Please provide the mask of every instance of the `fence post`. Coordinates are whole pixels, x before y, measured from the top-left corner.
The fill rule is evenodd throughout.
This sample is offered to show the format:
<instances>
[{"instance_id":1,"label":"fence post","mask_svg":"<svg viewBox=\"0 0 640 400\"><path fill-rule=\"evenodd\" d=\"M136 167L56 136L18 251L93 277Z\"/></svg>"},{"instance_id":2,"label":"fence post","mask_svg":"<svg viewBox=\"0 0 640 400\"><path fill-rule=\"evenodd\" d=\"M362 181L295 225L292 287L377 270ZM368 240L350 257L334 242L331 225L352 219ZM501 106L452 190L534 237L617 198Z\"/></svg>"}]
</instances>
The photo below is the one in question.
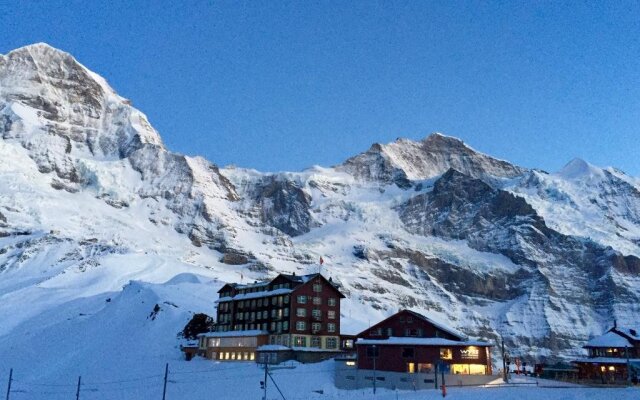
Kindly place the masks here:
<instances>
[{"instance_id":1,"label":"fence post","mask_svg":"<svg viewBox=\"0 0 640 400\"><path fill-rule=\"evenodd\" d=\"M13 369L11 367L10 371L8 384L6 396L6 400L9 400L10 396L12 380Z\"/></svg>"}]
</instances>

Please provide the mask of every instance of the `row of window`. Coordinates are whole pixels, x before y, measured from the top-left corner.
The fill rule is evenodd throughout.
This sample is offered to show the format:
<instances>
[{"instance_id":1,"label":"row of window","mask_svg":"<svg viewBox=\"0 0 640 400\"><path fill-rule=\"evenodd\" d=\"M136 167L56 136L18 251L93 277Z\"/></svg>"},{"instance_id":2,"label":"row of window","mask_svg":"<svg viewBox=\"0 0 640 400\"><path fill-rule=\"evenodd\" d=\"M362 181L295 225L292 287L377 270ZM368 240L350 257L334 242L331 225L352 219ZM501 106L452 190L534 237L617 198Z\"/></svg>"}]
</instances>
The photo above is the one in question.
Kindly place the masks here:
<instances>
[{"instance_id":1,"label":"row of window","mask_svg":"<svg viewBox=\"0 0 640 400\"><path fill-rule=\"evenodd\" d=\"M311 311L311 315L314 319L318 319L318 320L322 318L322 310L318 309L312 309ZM306 317L307 315L307 309L305 308L297 308L296 311L296 316L299 317ZM336 313L334 310L331 310L327 311L327 318L330 319L335 319L336 317Z\"/></svg>"},{"instance_id":2,"label":"row of window","mask_svg":"<svg viewBox=\"0 0 640 400\"><path fill-rule=\"evenodd\" d=\"M445 360L452 360L453 356L453 352L451 348L440 348L439 352L440 354L440 359ZM412 347L406 347L402 349L402 358L414 358L415 354L415 349ZM379 347L373 346L367 346L367 357L372 358L379 356Z\"/></svg>"},{"instance_id":3,"label":"row of window","mask_svg":"<svg viewBox=\"0 0 640 400\"><path fill-rule=\"evenodd\" d=\"M215 353L215 351L212 355L212 359L223 360L248 361L255 361L255 352L221 352Z\"/></svg>"},{"instance_id":4,"label":"row of window","mask_svg":"<svg viewBox=\"0 0 640 400\"><path fill-rule=\"evenodd\" d=\"M308 342L309 344L309 347L322 348L322 337L316 336L312 336L309 342L307 340L308 338L305 336L293 336L293 347L307 347ZM325 342L325 348L330 349L338 349L338 342L336 337L328 337L324 338Z\"/></svg>"},{"instance_id":5,"label":"row of window","mask_svg":"<svg viewBox=\"0 0 640 400\"><path fill-rule=\"evenodd\" d=\"M289 308L285 308L283 309L271 309L270 313L266 310L255 312L243 312L236 313L236 320L241 321L243 320L254 321L257 319L265 319L269 318L269 313L272 319L280 319L289 317Z\"/></svg>"},{"instance_id":6,"label":"row of window","mask_svg":"<svg viewBox=\"0 0 640 400\"><path fill-rule=\"evenodd\" d=\"M281 307L284 305L289 304L290 299L289 295L284 295L282 296L274 296L254 299L248 300L242 300L235 302L236 308L239 309L249 308L252 309L269 306L269 305ZM225 302L220 302L218 308L219 312L226 312L231 310L232 301L227 301Z\"/></svg>"},{"instance_id":7,"label":"row of window","mask_svg":"<svg viewBox=\"0 0 640 400\"><path fill-rule=\"evenodd\" d=\"M394 329L390 327L385 328L381 327L372 330L370 333L371 336L381 336L385 335L391 337L389 336L394 336ZM403 331L405 337L423 337L424 333L423 329L419 328L405 328ZM435 337L439 337L437 329Z\"/></svg>"},{"instance_id":8,"label":"row of window","mask_svg":"<svg viewBox=\"0 0 640 400\"><path fill-rule=\"evenodd\" d=\"M297 321L296 324L296 330L299 331L305 331L307 328L307 323L304 321ZM322 324L318 322L314 322L311 324L311 328L313 332L318 332L322 330ZM327 323L327 331L330 332L336 332L336 324L334 323Z\"/></svg>"},{"instance_id":9,"label":"row of window","mask_svg":"<svg viewBox=\"0 0 640 400\"><path fill-rule=\"evenodd\" d=\"M299 295L298 297L297 295L297 303L300 304L307 304L309 300L310 301L315 305L322 305L322 297L314 296ZM332 307L337 305L337 299L333 297L327 299L327 304Z\"/></svg>"}]
</instances>

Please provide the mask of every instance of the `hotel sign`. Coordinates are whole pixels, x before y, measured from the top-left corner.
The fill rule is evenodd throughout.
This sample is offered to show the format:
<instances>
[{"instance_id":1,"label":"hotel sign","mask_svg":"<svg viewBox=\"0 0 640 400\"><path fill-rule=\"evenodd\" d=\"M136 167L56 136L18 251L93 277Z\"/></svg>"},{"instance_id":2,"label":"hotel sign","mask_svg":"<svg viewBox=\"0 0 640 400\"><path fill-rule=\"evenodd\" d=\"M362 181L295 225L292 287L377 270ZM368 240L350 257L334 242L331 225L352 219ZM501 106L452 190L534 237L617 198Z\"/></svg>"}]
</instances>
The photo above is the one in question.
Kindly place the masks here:
<instances>
[{"instance_id":1,"label":"hotel sign","mask_svg":"<svg viewBox=\"0 0 640 400\"><path fill-rule=\"evenodd\" d=\"M478 359L479 357L479 349L476 347L469 347L465 349L460 349L461 358L464 359Z\"/></svg>"}]
</instances>

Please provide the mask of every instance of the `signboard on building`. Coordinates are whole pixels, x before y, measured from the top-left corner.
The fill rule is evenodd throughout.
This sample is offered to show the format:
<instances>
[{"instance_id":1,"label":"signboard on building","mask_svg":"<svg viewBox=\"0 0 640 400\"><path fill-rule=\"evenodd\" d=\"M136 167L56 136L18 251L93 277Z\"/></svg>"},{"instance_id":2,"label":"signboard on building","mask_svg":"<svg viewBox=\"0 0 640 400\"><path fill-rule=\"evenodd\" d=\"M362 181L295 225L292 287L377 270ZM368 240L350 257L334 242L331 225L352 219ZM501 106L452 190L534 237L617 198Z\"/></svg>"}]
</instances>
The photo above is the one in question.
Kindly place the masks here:
<instances>
[{"instance_id":1,"label":"signboard on building","mask_svg":"<svg viewBox=\"0 0 640 400\"><path fill-rule=\"evenodd\" d=\"M480 354L479 352L479 348L475 347L469 347L464 349L460 349L461 358L464 359L474 359L474 360L478 359Z\"/></svg>"}]
</instances>

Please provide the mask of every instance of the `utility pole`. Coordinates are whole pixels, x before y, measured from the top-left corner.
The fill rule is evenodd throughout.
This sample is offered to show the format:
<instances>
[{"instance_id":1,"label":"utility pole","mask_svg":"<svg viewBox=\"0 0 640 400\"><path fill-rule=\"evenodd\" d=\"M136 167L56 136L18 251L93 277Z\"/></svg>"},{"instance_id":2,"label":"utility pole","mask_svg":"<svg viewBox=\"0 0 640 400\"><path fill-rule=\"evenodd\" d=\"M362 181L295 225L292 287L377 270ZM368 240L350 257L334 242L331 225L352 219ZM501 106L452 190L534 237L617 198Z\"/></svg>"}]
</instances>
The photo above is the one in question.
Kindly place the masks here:
<instances>
[{"instance_id":1,"label":"utility pole","mask_svg":"<svg viewBox=\"0 0 640 400\"><path fill-rule=\"evenodd\" d=\"M629 355L629 350L627 345L625 345L625 351L627 367L627 385L630 386L631 386L631 369Z\"/></svg>"},{"instance_id":2,"label":"utility pole","mask_svg":"<svg viewBox=\"0 0 640 400\"><path fill-rule=\"evenodd\" d=\"M79 400L80 396L81 379L81 376L79 376L78 381L76 395L76 400Z\"/></svg>"},{"instance_id":3,"label":"utility pole","mask_svg":"<svg viewBox=\"0 0 640 400\"><path fill-rule=\"evenodd\" d=\"M501 348L502 352L503 368L503 379L507 384L508 382L507 362L506 364L507 358L505 353L505 349L504 340L501 336Z\"/></svg>"},{"instance_id":4,"label":"utility pole","mask_svg":"<svg viewBox=\"0 0 640 400\"><path fill-rule=\"evenodd\" d=\"M268 366L268 360L266 356L265 359L265 369L263 385L263 400L267 400L267 386Z\"/></svg>"},{"instance_id":5,"label":"utility pole","mask_svg":"<svg viewBox=\"0 0 640 400\"><path fill-rule=\"evenodd\" d=\"M12 380L13 369L11 367L10 371L8 384L6 396L6 400L9 400L10 396Z\"/></svg>"},{"instance_id":6,"label":"utility pole","mask_svg":"<svg viewBox=\"0 0 640 400\"><path fill-rule=\"evenodd\" d=\"M163 391L162 400L165 400L166 398L166 393L168 377L169 365L170 364L166 363L165 368L164 380L163 387Z\"/></svg>"},{"instance_id":7,"label":"utility pole","mask_svg":"<svg viewBox=\"0 0 640 400\"><path fill-rule=\"evenodd\" d=\"M372 346L373 350L373 393L375 396L376 392L376 364L377 352L376 354L377 349L376 345L374 345Z\"/></svg>"}]
</instances>

